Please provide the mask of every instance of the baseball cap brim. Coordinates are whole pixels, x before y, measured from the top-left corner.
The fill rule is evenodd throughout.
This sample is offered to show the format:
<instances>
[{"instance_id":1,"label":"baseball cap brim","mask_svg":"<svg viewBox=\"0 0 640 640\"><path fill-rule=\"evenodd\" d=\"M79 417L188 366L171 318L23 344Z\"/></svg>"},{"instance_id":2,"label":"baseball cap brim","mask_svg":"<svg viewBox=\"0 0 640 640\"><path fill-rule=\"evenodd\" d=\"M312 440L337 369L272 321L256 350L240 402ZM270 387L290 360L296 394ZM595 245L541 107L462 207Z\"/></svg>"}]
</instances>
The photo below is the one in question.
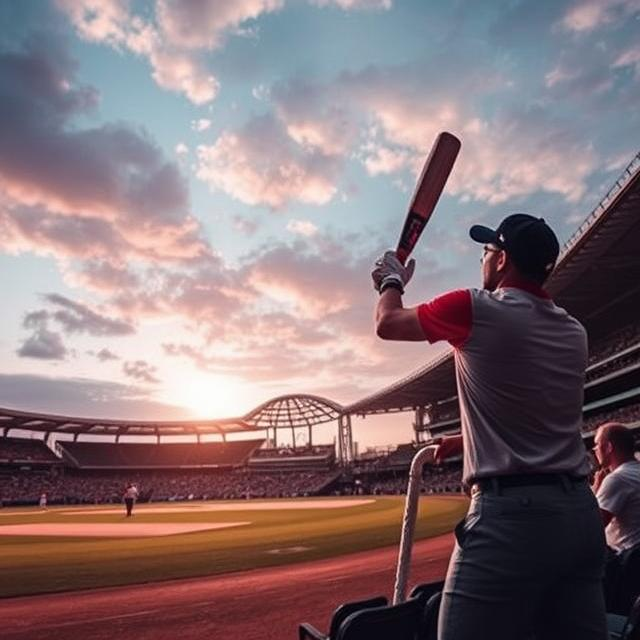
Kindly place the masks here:
<instances>
[{"instance_id":1,"label":"baseball cap brim","mask_svg":"<svg viewBox=\"0 0 640 640\"><path fill-rule=\"evenodd\" d=\"M474 225L470 228L469 235L475 241L484 244L491 244L489 243L499 244L497 232L491 228L481 225Z\"/></svg>"}]
</instances>

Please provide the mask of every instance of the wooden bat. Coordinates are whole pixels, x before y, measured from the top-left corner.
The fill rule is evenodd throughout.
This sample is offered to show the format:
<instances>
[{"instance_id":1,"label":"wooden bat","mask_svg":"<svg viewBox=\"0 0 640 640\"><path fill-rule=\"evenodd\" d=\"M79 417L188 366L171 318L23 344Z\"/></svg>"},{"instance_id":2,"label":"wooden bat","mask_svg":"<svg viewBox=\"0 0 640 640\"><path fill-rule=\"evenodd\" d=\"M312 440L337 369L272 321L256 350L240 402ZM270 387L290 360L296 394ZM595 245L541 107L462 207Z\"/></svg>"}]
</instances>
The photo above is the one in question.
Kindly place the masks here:
<instances>
[{"instance_id":1,"label":"wooden bat","mask_svg":"<svg viewBox=\"0 0 640 640\"><path fill-rule=\"evenodd\" d=\"M461 141L449 132L441 132L437 138L426 161L410 204L396 252L398 259L404 264L415 246L434 210L453 166L461 146Z\"/></svg>"}]
</instances>

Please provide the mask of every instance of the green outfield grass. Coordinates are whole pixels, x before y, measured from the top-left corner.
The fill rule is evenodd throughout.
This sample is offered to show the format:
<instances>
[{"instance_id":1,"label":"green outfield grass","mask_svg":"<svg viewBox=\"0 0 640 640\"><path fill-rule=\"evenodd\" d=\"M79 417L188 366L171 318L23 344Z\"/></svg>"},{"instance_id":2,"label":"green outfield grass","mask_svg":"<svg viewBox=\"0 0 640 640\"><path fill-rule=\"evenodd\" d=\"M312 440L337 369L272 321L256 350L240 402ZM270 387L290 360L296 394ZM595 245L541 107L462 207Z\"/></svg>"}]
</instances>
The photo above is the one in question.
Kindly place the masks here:
<instances>
[{"instance_id":1,"label":"green outfield grass","mask_svg":"<svg viewBox=\"0 0 640 640\"><path fill-rule=\"evenodd\" d=\"M373 503L345 508L285 509L290 500L282 500L283 508L276 510L247 510L246 503L238 502L236 511L199 511L189 502L182 513L150 513L147 509L170 506L166 504L138 505L133 519L126 519L120 514L101 513L99 507L76 508L53 508L45 512L29 509L0 511L0 527L11 524L60 523L118 523L124 528L130 523L197 523L250 521L250 525L218 530L156 537L128 538L47 537L43 536L0 536L0 597L149 582L178 578L210 575L330 557L399 543L404 497L376 497ZM466 500L455 497L427 497L421 499L415 539L430 537L450 531L466 510Z\"/></svg>"}]
</instances>

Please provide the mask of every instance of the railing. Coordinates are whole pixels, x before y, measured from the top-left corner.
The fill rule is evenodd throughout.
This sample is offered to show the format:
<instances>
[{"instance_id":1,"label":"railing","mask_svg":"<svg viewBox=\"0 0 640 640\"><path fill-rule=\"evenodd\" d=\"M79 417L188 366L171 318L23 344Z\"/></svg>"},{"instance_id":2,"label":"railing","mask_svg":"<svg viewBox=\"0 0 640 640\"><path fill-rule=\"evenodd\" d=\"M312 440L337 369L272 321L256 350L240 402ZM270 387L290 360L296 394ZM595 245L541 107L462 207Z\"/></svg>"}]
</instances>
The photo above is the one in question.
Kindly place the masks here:
<instances>
[{"instance_id":1,"label":"railing","mask_svg":"<svg viewBox=\"0 0 640 640\"><path fill-rule=\"evenodd\" d=\"M604 213L611 202L626 185L640 168L640 152L638 152L627 166L616 182L576 231L567 241L561 251L558 261L559 264L573 247L593 225L600 217Z\"/></svg>"}]
</instances>

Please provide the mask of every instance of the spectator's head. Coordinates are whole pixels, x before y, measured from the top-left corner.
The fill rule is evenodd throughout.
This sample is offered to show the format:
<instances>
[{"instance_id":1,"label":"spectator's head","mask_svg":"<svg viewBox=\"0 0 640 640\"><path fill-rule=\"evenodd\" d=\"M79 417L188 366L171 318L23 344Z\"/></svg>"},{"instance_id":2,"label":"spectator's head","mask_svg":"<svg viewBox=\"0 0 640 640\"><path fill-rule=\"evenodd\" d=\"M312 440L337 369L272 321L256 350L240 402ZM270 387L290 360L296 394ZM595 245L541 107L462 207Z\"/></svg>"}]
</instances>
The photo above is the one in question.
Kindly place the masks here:
<instances>
[{"instance_id":1,"label":"spectator's head","mask_svg":"<svg viewBox=\"0 0 640 640\"><path fill-rule=\"evenodd\" d=\"M630 460L634 459L634 451L635 447L633 434L624 424L616 422L609 422L603 424L597 429L594 441L594 452L600 466L607 468L615 468L621 464Z\"/></svg>"},{"instance_id":2,"label":"spectator's head","mask_svg":"<svg viewBox=\"0 0 640 640\"><path fill-rule=\"evenodd\" d=\"M497 288L505 278L514 277L523 278L541 286L551 273L559 254L559 245L556 235L543 218L537 218L527 214L517 213L506 217L495 230L481 225L474 225L470 230L470 235L473 240L485 245L482 260L483 287L491 291Z\"/></svg>"}]
</instances>

